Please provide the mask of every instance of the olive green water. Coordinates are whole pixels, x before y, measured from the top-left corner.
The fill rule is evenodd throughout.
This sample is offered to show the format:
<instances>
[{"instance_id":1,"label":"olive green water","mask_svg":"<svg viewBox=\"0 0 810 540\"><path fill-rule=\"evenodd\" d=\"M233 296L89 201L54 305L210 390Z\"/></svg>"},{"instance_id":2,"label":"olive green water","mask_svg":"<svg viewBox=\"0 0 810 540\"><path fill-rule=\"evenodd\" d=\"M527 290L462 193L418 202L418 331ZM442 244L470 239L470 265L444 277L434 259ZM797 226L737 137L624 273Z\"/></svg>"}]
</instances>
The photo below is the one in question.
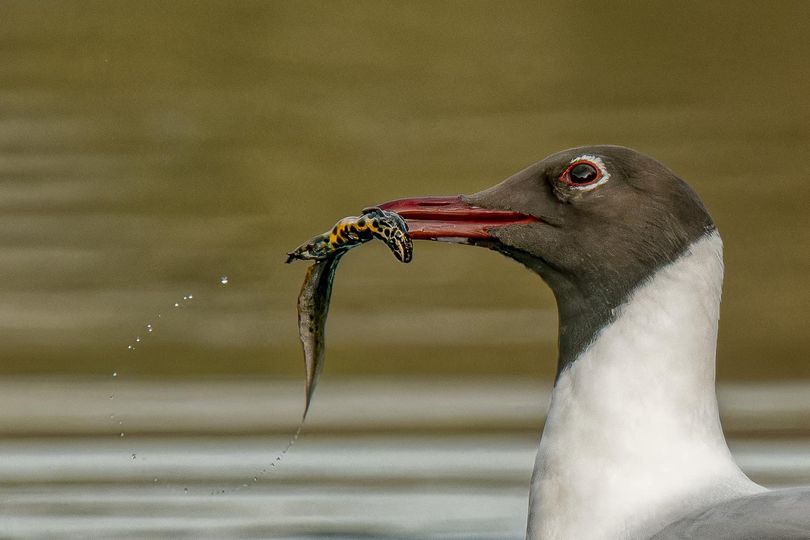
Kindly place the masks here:
<instances>
[{"instance_id":1,"label":"olive green water","mask_svg":"<svg viewBox=\"0 0 810 540\"><path fill-rule=\"evenodd\" d=\"M719 363L722 378L810 377L808 175L806 164L810 145L810 4L805 2L753 3L582 3L184 2L4 2L0 5L0 352L2 373L104 373L119 369L133 375L253 374L299 376L302 372L295 327L295 297L304 273L303 265L283 265L284 253L345 215L398 196L476 192L558 149L591 142L629 145L658 157L688 179L705 199L725 237L727 272ZM514 263L481 249L418 243L412 265L398 265L382 246L368 246L346 258L338 276L331 321L343 334L331 336L327 374L390 373L553 374L554 332L553 298L539 280ZM131 354L127 349L149 322L154 330ZM376 315L391 324L367 328ZM175 309L172 305L191 293L195 298ZM512 331L501 340L492 325Z\"/></svg>"},{"instance_id":2,"label":"olive green water","mask_svg":"<svg viewBox=\"0 0 810 540\"><path fill-rule=\"evenodd\" d=\"M297 425L303 403L303 364L296 333L295 301L305 264L284 265L285 252L344 217L372 204L407 195L442 195L478 191L561 148L592 143L624 144L654 155L692 182L709 206L725 240L727 272L719 360L721 413L734 457L753 479L771 487L809 483L808 401L810 292L810 176L805 165L810 147L810 2L401 2L1 2L0 14L0 536L18 538L522 538L529 479L554 367L556 323L552 297L539 279L499 255L479 249L418 242L411 265L398 264L383 245L368 245L347 255L338 273L329 325L327 365L302 437L280 463L275 461Z\"/></svg>"}]
</instances>

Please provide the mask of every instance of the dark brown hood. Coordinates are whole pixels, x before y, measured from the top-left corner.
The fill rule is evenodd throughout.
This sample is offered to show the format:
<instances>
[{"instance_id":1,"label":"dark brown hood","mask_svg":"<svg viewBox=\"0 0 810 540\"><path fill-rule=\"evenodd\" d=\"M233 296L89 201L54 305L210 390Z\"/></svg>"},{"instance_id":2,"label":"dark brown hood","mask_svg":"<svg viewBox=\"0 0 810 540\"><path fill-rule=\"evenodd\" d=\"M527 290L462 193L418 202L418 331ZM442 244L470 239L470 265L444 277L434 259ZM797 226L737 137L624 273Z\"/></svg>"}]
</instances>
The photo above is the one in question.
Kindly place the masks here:
<instances>
[{"instance_id":1,"label":"dark brown hood","mask_svg":"<svg viewBox=\"0 0 810 540\"><path fill-rule=\"evenodd\" d=\"M559 374L591 343L598 332L613 319L617 308L624 303L632 291L664 265L675 260L695 241L714 228L713 221L695 192L672 171L654 159L629 149L615 146L593 146L570 149L545 158L491 188L471 195L445 198L431 197L393 201L380 207L401 213L417 239L452 240L494 249L520 262L541 276L554 292L559 308Z\"/></svg>"}]
</instances>

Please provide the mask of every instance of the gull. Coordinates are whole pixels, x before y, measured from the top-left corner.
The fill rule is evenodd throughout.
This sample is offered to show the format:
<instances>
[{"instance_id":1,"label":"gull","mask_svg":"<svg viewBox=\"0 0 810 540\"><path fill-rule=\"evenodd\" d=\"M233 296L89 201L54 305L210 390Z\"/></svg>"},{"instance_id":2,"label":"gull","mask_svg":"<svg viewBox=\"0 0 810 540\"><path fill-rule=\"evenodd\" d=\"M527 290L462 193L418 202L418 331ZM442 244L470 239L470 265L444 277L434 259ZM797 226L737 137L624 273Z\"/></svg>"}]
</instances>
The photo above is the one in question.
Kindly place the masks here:
<instances>
[{"instance_id":1,"label":"gull","mask_svg":"<svg viewBox=\"0 0 810 540\"><path fill-rule=\"evenodd\" d=\"M715 224L697 194L671 170L651 157L620 146L591 146L565 150L543 159L487 190L465 196L400 199L379 206L400 214L407 222L412 238L478 245L503 253L539 275L555 294L559 318L557 374L531 480L527 539L742 539L810 538L810 487L771 491L751 481L734 462L721 428L715 389L715 358L723 273L722 241Z\"/></svg>"}]
</instances>

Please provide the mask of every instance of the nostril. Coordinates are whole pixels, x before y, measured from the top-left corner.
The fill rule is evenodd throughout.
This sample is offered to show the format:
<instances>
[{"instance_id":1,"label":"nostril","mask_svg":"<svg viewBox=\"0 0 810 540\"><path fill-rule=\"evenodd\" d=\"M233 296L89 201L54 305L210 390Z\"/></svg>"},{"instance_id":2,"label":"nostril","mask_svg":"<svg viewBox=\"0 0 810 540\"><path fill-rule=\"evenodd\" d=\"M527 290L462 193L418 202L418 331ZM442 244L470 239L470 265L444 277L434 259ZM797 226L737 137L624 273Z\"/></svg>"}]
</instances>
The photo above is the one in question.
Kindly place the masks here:
<instances>
[{"instance_id":1,"label":"nostril","mask_svg":"<svg viewBox=\"0 0 810 540\"><path fill-rule=\"evenodd\" d=\"M447 206L451 205L454 201L419 201L417 206L426 207L432 207Z\"/></svg>"}]
</instances>

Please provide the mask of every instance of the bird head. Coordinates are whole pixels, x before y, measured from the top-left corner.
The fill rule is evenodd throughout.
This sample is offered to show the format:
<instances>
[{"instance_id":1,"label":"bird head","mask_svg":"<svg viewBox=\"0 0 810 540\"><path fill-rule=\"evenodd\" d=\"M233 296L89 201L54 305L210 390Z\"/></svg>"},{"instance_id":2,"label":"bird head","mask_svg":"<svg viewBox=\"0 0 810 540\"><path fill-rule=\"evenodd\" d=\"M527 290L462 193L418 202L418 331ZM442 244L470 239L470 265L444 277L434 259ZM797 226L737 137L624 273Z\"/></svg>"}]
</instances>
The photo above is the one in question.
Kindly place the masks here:
<instances>
[{"instance_id":1,"label":"bird head","mask_svg":"<svg viewBox=\"0 0 810 540\"><path fill-rule=\"evenodd\" d=\"M653 158L620 146L590 146L570 149L549 156L488 189L469 195L399 199L379 206L398 213L407 221L412 238L455 242L481 246L496 250L523 264L539 275L553 289L560 316L560 371L582 351L634 289L659 268L676 259L696 240L715 229L713 221L697 194L671 170Z\"/></svg>"}]
</instances>

